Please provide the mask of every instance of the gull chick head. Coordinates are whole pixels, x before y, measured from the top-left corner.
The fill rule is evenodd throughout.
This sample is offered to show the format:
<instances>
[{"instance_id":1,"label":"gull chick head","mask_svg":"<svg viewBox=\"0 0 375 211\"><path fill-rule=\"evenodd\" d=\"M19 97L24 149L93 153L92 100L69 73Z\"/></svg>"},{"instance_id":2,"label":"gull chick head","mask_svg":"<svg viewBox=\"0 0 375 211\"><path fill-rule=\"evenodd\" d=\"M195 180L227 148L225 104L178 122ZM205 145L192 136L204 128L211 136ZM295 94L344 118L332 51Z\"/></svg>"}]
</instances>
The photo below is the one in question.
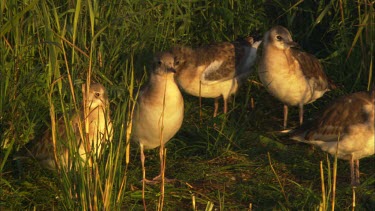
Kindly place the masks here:
<instances>
[{"instance_id":1,"label":"gull chick head","mask_svg":"<svg viewBox=\"0 0 375 211\"><path fill-rule=\"evenodd\" d=\"M298 47L298 44L294 42L289 31L284 27L280 26L276 26L272 28L265 34L265 35L264 39L266 43L268 43L281 50L285 50L291 47Z\"/></svg>"},{"instance_id":2,"label":"gull chick head","mask_svg":"<svg viewBox=\"0 0 375 211\"><path fill-rule=\"evenodd\" d=\"M176 73L175 66L175 59L173 55L169 52L163 52L159 54L154 58L154 73L160 75L162 75L170 73Z\"/></svg>"},{"instance_id":3,"label":"gull chick head","mask_svg":"<svg viewBox=\"0 0 375 211\"><path fill-rule=\"evenodd\" d=\"M90 92L86 93L86 84L83 84L83 96L84 94L86 101L86 105L84 105L90 109L88 110L96 109L94 108L101 107L106 107L106 106L108 103L108 98L106 90L103 85L102 85L98 83L93 83L91 84L90 85L89 91Z\"/></svg>"},{"instance_id":4,"label":"gull chick head","mask_svg":"<svg viewBox=\"0 0 375 211\"><path fill-rule=\"evenodd\" d=\"M192 65L195 65L196 61L195 53L194 53L193 49L189 47L180 46L175 46L171 50L174 56L175 62L175 68L178 75L182 70L183 70L187 68Z\"/></svg>"}]
</instances>

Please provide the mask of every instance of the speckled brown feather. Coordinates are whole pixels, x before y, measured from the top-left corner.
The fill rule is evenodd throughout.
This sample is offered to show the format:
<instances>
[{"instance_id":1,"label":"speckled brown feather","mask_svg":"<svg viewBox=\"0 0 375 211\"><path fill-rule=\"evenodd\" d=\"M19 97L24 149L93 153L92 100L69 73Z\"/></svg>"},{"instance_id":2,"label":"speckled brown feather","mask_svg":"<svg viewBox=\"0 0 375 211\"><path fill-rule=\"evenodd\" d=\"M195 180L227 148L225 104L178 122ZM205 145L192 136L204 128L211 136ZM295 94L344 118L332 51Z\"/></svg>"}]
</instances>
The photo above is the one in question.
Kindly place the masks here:
<instances>
[{"instance_id":1,"label":"speckled brown feather","mask_svg":"<svg viewBox=\"0 0 375 211\"><path fill-rule=\"evenodd\" d=\"M89 93L86 95L87 119L89 126L87 137L90 142L87 146L90 150L91 145L100 144L95 141L111 141L113 133L111 121L109 117L108 103L108 97L104 86L98 83L93 83L90 87ZM83 106L79 112L72 115L68 125L66 125L64 117L62 117L56 122L57 129L56 133L60 155L56 158L59 159L58 163L62 163L66 166L69 154L68 149L69 142L72 138L69 133L71 131L77 142L79 148L85 147L82 144L81 135L79 131L81 127L84 133L85 124ZM47 168L52 169L56 168L54 161L54 147L52 141L52 135L51 130L47 130L41 140L36 140L31 147L30 156L41 162L42 165ZM67 128L65 127L71 127L71 130ZM80 126L80 120L82 125Z\"/></svg>"},{"instance_id":2,"label":"speckled brown feather","mask_svg":"<svg viewBox=\"0 0 375 211\"><path fill-rule=\"evenodd\" d=\"M207 66L216 60L223 60L223 63L220 68L216 71L206 75L205 79L214 81L219 80L223 78L233 78L236 74L237 76L236 69L240 63L245 55L245 51L244 47L250 47L254 42L252 37L248 37L244 39L232 42L226 42L211 44L194 49L187 47L175 47L172 51L176 57L176 61L178 61L177 73L177 77L181 69L185 69L189 66ZM196 72L191 71L194 75Z\"/></svg>"},{"instance_id":3,"label":"speckled brown feather","mask_svg":"<svg viewBox=\"0 0 375 211\"><path fill-rule=\"evenodd\" d=\"M325 90L327 86L327 84L330 90L336 89L336 85L328 78L323 69L323 67L320 62L315 56L308 53L298 48L292 47L294 48L290 48L290 50L292 57L296 59L298 62L304 75L307 79L309 79L313 78L315 82L316 87L314 87L318 90Z\"/></svg>"},{"instance_id":4,"label":"speckled brown feather","mask_svg":"<svg viewBox=\"0 0 375 211\"><path fill-rule=\"evenodd\" d=\"M252 38L250 37L242 40L231 42L225 42L207 45L193 49L188 47L176 47L172 49L172 53L175 57L176 66L176 80L180 88L184 90L185 92L194 96L208 98L214 98L215 100L214 116L216 116L218 107L218 101L221 96L224 102L223 112L227 113L227 101L230 96L235 94L243 81L251 72L251 68L255 62L258 48L261 42L262 41L254 42Z\"/></svg>"},{"instance_id":5,"label":"speckled brown feather","mask_svg":"<svg viewBox=\"0 0 375 211\"><path fill-rule=\"evenodd\" d=\"M325 135L331 135L338 136L341 134L348 133L350 126L367 122L371 118L367 112L363 110L363 105L370 104L374 105L374 98L367 92L359 92L350 95L342 97L336 100L330 105L327 108L323 113L316 121L309 131L306 133L305 138L307 140L312 140L315 134L317 133ZM326 140L329 141L337 141L337 138L332 140Z\"/></svg>"}]
</instances>

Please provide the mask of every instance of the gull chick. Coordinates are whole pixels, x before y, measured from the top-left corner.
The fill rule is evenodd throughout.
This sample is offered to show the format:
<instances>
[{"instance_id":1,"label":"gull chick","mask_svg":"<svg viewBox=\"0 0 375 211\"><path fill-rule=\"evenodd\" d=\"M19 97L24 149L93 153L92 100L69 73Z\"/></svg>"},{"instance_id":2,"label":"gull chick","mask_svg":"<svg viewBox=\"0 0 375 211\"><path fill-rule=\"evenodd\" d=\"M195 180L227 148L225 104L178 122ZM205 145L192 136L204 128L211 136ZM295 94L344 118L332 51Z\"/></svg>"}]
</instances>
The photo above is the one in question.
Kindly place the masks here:
<instances>
[{"instance_id":1,"label":"gull chick","mask_svg":"<svg viewBox=\"0 0 375 211\"><path fill-rule=\"evenodd\" d=\"M294 42L289 31L285 28L281 26L275 26L268 31L264 36L263 43L264 43L263 52L258 70L259 78L269 93L284 103L284 129L287 126L288 106L299 106L299 120L301 125L303 121L303 108L304 104L312 103L326 92L336 87L329 79L324 72L322 66L316 57L303 51L299 48L298 44Z\"/></svg>"},{"instance_id":2,"label":"gull chick","mask_svg":"<svg viewBox=\"0 0 375 211\"><path fill-rule=\"evenodd\" d=\"M223 97L224 105L224 113L227 113L227 101L229 97L237 92L239 83L251 73L251 67L255 62L257 49L261 41L255 42L251 36L243 40L232 42L223 42L201 47L194 49L187 47L175 47L172 51L176 58L176 73L177 82L182 89L189 94L199 97L210 98L215 98L214 111L214 118L217 114L219 97Z\"/></svg>"},{"instance_id":3,"label":"gull chick","mask_svg":"<svg viewBox=\"0 0 375 211\"><path fill-rule=\"evenodd\" d=\"M163 171L163 156L164 144L168 142L177 132L180 128L182 124L184 113L184 102L180 91L175 81L175 62L174 57L170 52L165 52L155 57L153 70L150 75L148 84L144 87L139 96L133 116L132 137L140 144L142 168L145 182L145 173L144 162L145 160L144 149L152 149L161 146L160 157L161 171ZM161 178L161 174L153 179L155 181Z\"/></svg>"},{"instance_id":4,"label":"gull chick","mask_svg":"<svg viewBox=\"0 0 375 211\"><path fill-rule=\"evenodd\" d=\"M83 163L86 162L87 158L93 156L100 156L103 145L107 142L111 142L113 133L112 124L110 117L108 97L104 86L98 83L92 83L87 93L85 83L83 86L84 105L82 109L71 117L68 125L65 125L64 118L60 118L56 127L56 162L51 131L49 129L44 135L42 140L33 145L30 151L31 156L37 159L41 163L43 167L50 169L56 169L56 163L60 168L60 164L66 168L73 158L70 156L80 156ZM68 146L74 146L76 143L77 155L73 152L69 152ZM66 126L71 128L70 131L74 134L69 134L66 129ZM86 123L88 127L88 131L85 130Z\"/></svg>"},{"instance_id":5,"label":"gull chick","mask_svg":"<svg viewBox=\"0 0 375 211\"><path fill-rule=\"evenodd\" d=\"M323 150L335 156L336 152L338 158L350 161L351 173L351 183L354 187L359 184L359 159L373 155L375 146L374 145L375 140L374 133L374 112L375 90L371 93L365 92L359 92L342 97L331 103L311 124L305 124L291 132L291 139L318 146Z\"/></svg>"}]
</instances>

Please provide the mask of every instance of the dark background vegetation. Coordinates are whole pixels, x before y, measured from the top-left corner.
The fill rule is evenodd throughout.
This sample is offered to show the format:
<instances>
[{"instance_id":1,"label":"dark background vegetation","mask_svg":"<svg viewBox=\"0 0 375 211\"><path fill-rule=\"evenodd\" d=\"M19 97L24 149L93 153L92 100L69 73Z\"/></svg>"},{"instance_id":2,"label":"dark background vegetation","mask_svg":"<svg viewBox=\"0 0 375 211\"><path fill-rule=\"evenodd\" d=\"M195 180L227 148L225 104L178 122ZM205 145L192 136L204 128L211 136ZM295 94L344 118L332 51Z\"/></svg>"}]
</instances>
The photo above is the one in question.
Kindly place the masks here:
<instances>
[{"instance_id":1,"label":"dark background vegetation","mask_svg":"<svg viewBox=\"0 0 375 211\"><path fill-rule=\"evenodd\" d=\"M80 100L80 85L88 80L101 83L108 89L115 132L113 147L121 150L110 187L103 185L104 180L96 182L114 193L107 204L100 200L96 205L100 208L135 210L142 209L141 188L141 174L138 145L131 143L130 153L125 152L125 131L136 91L146 80L154 53L166 50L175 45L198 46L213 42L230 41L249 35L260 39L265 32L274 25L283 25L290 30L294 39L306 50L320 59L327 74L340 87L307 107L304 118L308 119L333 99L344 94L368 89L374 78L372 69L374 54L374 2L369 0L302 0L298 1L276 0L230 0L226 1L192 0L155 1L147 0L82 1L40 0L17 1L9 0L0 2L0 209L22 210L27 209L45 210L56 209L85 209L83 202L92 203L79 194L84 191L76 187L80 200L71 199L69 191L73 190L70 182L81 185L82 181L71 175L63 179L55 173L43 169L33 160L24 163L20 174L12 160L13 155L31 140L39 139L51 124L50 110L56 111L56 117L70 113L74 107L73 95ZM231 103L229 114L212 118L212 99L203 99L203 105L200 109L198 98L184 94L185 104L185 119L180 132L168 143L167 176L178 179L178 183L166 185L164 209L169 210L191 210L195 201L197 209L244 210L251 207L255 210L307 210L318 209L321 202L321 187L319 162L323 161L327 183L329 168L328 163L332 166L333 159L318 149L278 138L275 132L282 129L282 104L268 94L258 82L255 66L252 74ZM361 161L361 185L357 189L357 210L375 210L375 177L374 156ZM339 211L351 207L352 196L348 162L338 160L336 206ZM146 202L151 210L156 209L160 191L159 186L146 186ZM148 160L146 164L149 177L156 175L159 167L157 150L147 151ZM297 109L290 109L290 128L297 126ZM103 195L100 191L91 191L91 186L83 182L86 191L102 199ZM123 158L130 155L130 163L126 164ZM255 103L254 109L250 105L251 97ZM74 95L69 85L75 89Z\"/></svg>"}]
</instances>

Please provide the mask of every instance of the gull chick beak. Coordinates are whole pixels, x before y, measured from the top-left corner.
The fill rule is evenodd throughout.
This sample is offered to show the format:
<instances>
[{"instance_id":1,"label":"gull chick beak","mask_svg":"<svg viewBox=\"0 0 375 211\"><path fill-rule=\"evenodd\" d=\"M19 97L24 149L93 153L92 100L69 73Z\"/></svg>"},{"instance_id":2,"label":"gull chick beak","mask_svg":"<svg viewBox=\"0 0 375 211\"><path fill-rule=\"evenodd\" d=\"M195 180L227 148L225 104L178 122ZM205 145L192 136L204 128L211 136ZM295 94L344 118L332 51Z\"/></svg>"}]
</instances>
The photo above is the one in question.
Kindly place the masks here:
<instances>
[{"instance_id":1,"label":"gull chick beak","mask_svg":"<svg viewBox=\"0 0 375 211\"><path fill-rule=\"evenodd\" d=\"M300 48L300 46L297 42L291 41L292 42L288 42L287 45L291 48Z\"/></svg>"},{"instance_id":2,"label":"gull chick beak","mask_svg":"<svg viewBox=\"0 0 375 211\"><path fill-rule=\"evenodd\" d=\"M176 73L176 69L173 67L167 67L167 72L171 72Z\"/></svg>"}]
</instances>

